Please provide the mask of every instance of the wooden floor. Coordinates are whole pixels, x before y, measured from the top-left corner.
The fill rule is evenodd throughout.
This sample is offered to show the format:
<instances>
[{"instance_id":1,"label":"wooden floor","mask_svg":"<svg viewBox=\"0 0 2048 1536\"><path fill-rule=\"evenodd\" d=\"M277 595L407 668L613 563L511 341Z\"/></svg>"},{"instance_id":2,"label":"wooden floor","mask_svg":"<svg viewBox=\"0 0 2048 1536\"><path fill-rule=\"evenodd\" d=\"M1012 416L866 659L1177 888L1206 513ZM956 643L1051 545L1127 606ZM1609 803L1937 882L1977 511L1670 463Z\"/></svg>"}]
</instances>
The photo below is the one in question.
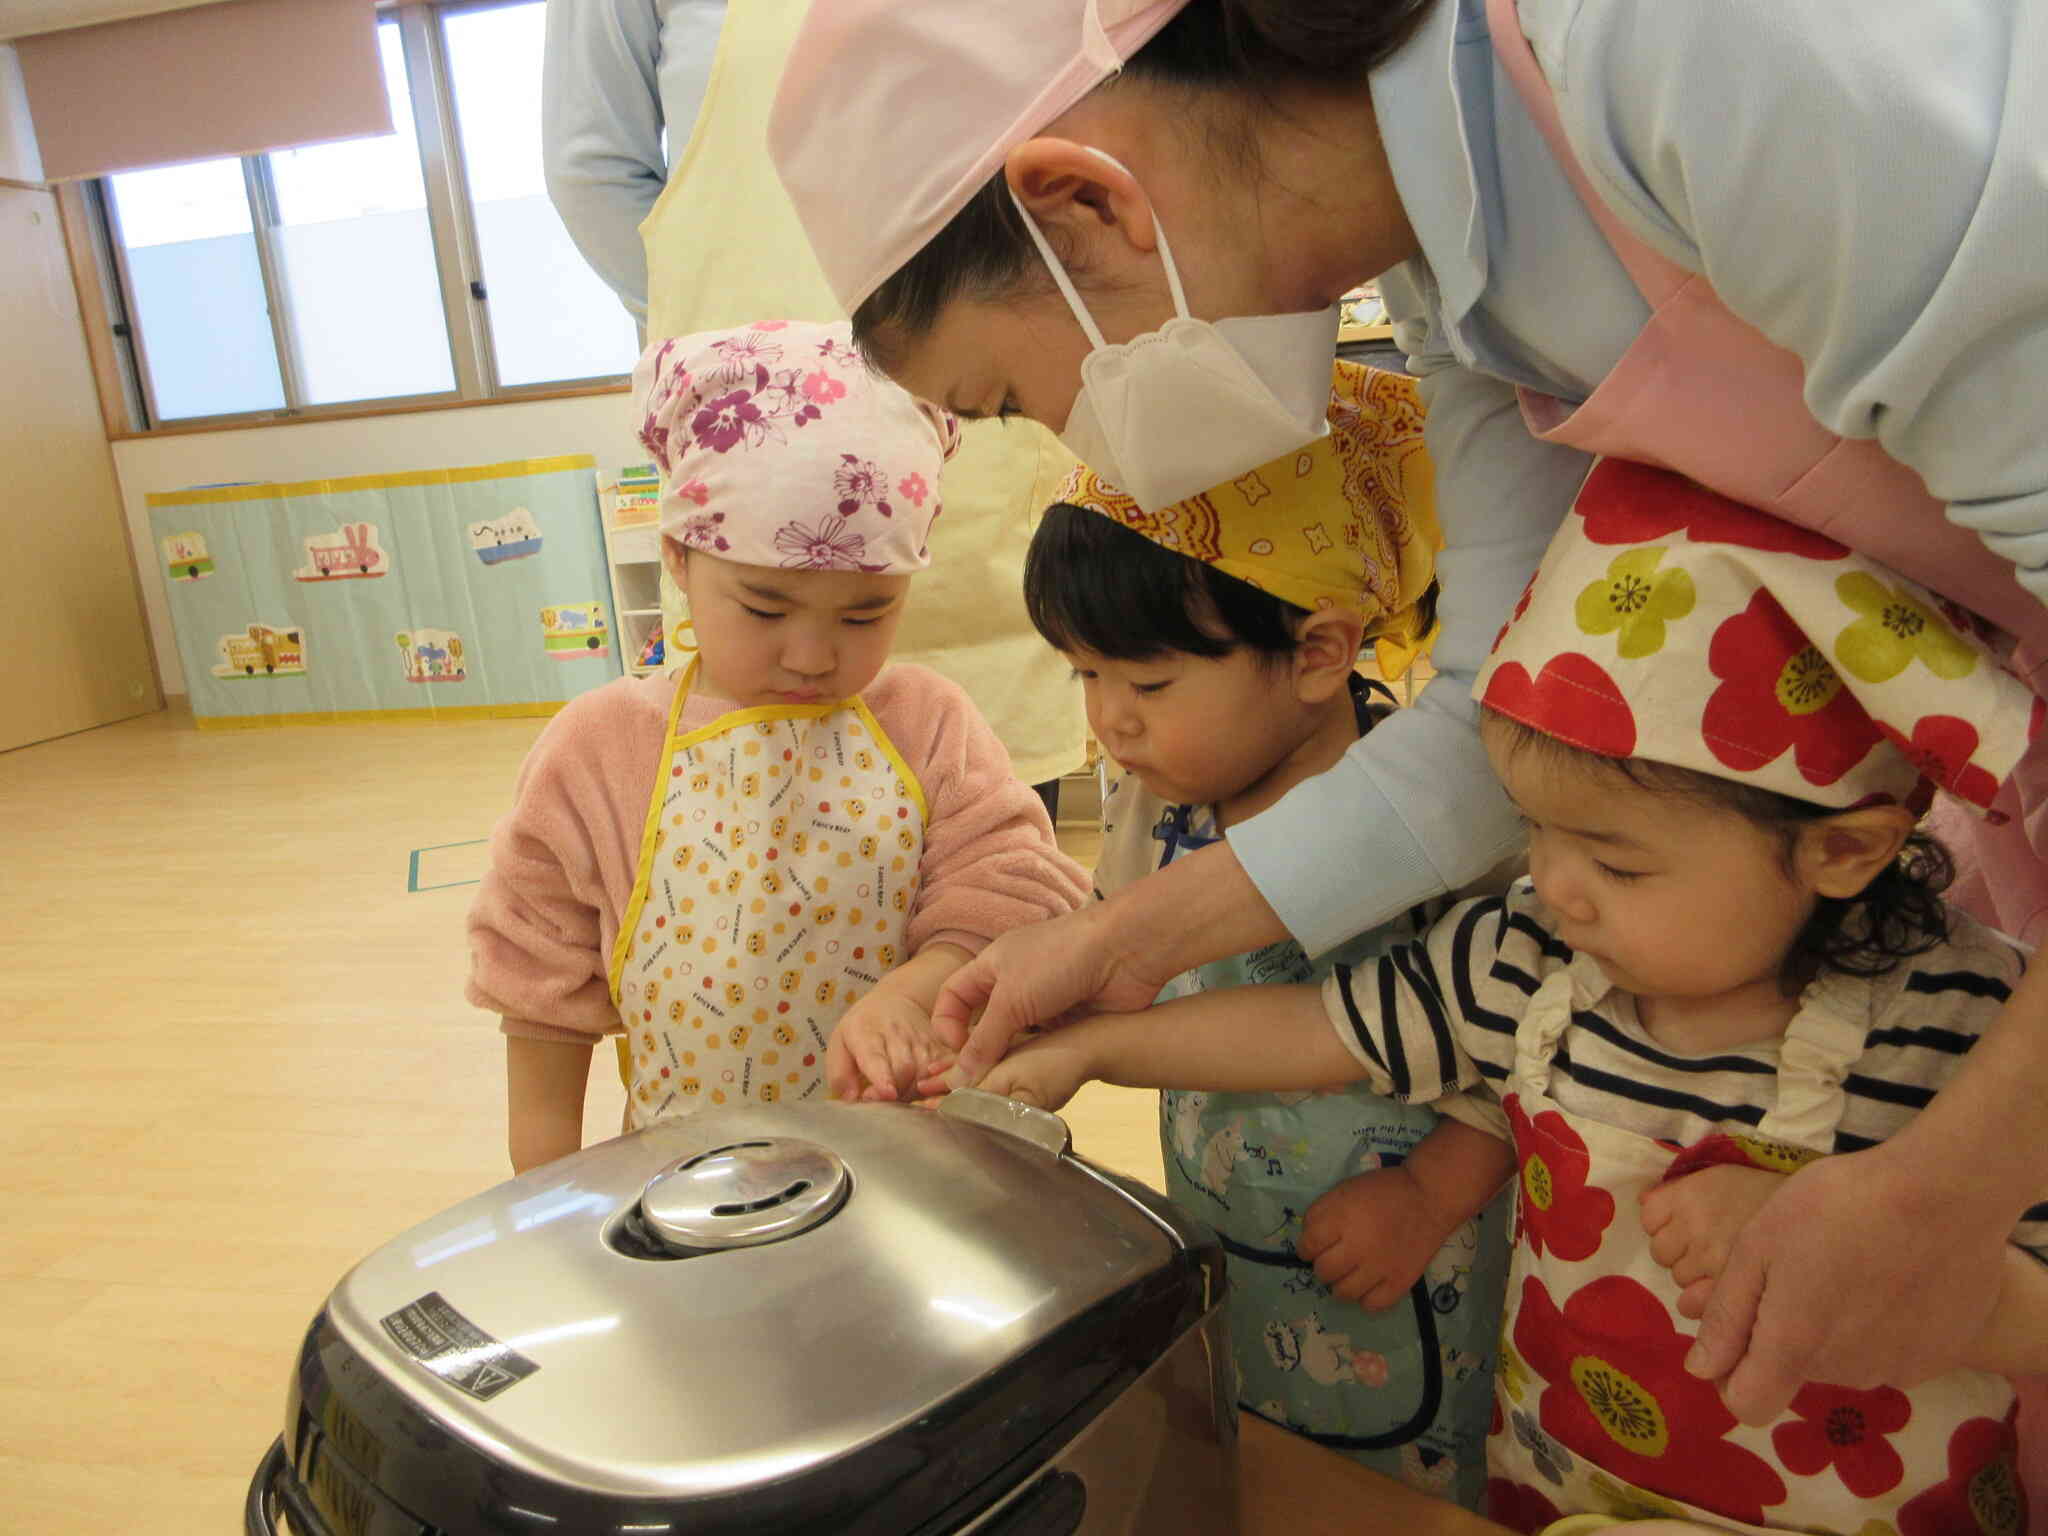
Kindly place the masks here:
<instances>
[{"instance_id":1,"label":"wooden floor","mask_svg":"<svg viewBox=\"0 0 2048 1536\"><path fill-rule=\"evenodd\" d=\"M396 1231L504 1177L501 1037L461 1000L467 886L408 892L411 851L486 837L540 722L316 727L209 734L162 714L0 756L0 887L7 917L0 931L0 1532L221 1536L240 1530L240 1506L254 1463L281 1427L286 1378L302 1331L341 1272ZM1069 1111L1082 1152L1157 1183L1153 1096L1094 1086ZM594 1072L585 1133L593 1141L617 1128L617 1086ZM1092 856L1092 835L1075 828L1076 856Z\"/></svg>"}]
</instances>

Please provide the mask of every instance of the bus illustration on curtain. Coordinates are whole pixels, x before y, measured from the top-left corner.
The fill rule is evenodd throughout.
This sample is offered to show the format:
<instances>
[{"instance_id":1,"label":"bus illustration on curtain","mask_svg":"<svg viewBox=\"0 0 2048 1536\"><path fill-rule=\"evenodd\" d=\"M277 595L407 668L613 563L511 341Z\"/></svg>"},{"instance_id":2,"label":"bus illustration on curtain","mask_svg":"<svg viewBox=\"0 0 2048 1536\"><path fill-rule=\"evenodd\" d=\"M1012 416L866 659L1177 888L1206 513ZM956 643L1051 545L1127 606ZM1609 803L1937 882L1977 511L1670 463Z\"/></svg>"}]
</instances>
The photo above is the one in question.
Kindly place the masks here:
<instances>
[{"instance_id":1,"label":"bus illustration on curtain","mask_svg":"<svg viewBox=\"0 0 2048 1536\"><path fill-rule=\"evenodd\" d=\"M354 522L345 525L334 535L308 534L302 541L306 556L306 565L293 572L294 579L303 582L381 577L389 571L389 557L380 545L377 526L367 522Z\"/></svg>"}]
</instances>

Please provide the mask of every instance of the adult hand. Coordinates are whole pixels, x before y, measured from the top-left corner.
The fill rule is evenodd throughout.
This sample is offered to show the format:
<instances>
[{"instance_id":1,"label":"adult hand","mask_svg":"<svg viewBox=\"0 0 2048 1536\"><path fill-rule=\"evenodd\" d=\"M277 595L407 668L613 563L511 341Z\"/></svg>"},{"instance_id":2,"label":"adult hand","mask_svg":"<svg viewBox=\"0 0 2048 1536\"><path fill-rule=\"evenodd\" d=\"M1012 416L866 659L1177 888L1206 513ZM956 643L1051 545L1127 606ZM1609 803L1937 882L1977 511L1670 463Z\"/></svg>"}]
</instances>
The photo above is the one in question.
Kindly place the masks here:
<instances>
[{"instance_id":1,"label":"adult hand","mask_svg":"<svg viewBox=\"0 0 2048 1536\"><path fill-rule=\"evenodd\" d=\"M1930 1185L1924 1168L1887 1146L1813 1162L1785 1181L1740 1234L1709 1297L1688 1369L1717 1383L1731 1411L1746 1423L1761 1424L1780 1414L1803 1383L1812 1378L1865 1389L1885 1384L1907 1387L1959 1364L1986 1324L1998 1295L2003 1249L2010 1235L2011 1213Z\"/></svg>"},{"instance_id":2,"label":"adult hand","mask_svg":"<svg viewBox=\"0 0 2048 1536\"><path fill-rule=\"evenodd\" d=\"M1133 1012L1149 1006L1170 977L1148 969L1148 957L1117 942L1104 906L1099 904L1003 934L951 977L933 1009L933 1025L948 1042L961 1048L949 1080L956 1086L974 1086L1002 1059L1012 1040L1026 1028L1056 1025L1081 1012Z\"/></svg>"}]
</instances>

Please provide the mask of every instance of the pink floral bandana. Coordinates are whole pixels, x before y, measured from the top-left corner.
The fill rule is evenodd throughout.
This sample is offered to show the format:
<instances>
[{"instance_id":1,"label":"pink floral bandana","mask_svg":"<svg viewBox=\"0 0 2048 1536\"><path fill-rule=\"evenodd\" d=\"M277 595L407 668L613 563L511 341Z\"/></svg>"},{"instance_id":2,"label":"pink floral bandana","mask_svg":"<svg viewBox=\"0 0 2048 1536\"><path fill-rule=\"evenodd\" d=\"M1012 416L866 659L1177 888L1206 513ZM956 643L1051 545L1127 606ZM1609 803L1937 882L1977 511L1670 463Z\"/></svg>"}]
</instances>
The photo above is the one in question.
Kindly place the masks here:
<instances>
[{"instance_id":1,"label":"pink floral bandana","mask_svg":"<svg viewBox=\"0 0 2048 1536\"><path fill-rule=\"evenodd\" d=\"M1596 465L1474 684L1482 705L1591 752L1671 763L1836 808L1886 801L1922 806L1931 784L1984 811L2038 728L2042 706L1987 647L1975 617L1828 539L1727 499L1669 471L1610 458Z\"/></svg>"},{"instance_id":2,"label":"pink floral bandana","mask_svg":"<svg viewBox=\"0 0 2048 1536\"><path fill-rule=\"evenodd\" d=\"M868 369L852 346L849 325L765 320L746 327L664 340L651 346L638 363L633 382L641 439L662 472L661 532L684 546L744 564L778 568L913 573L929 566L928 532L940 511L939 471L958 446L959 428L951 414L920 402Z\"/></svg>"}]
</instances>

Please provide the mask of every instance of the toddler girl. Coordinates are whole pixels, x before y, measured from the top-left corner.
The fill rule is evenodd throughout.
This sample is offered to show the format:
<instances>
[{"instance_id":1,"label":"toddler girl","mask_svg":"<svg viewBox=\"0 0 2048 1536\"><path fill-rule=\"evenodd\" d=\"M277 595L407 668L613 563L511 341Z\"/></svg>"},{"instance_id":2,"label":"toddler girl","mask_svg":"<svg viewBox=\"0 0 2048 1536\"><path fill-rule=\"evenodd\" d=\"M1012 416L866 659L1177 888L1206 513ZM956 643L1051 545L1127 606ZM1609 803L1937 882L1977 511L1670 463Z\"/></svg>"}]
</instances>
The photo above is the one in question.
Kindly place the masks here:
<instances>
[{"instance_id":1,"label":"toddler girl","mask_svg":"<svg viewBox=\"0 0 2048 1536\"><path fill-rule=\"evenodd\" d=\"M1045 811L963 692L923 667L884 668L913 574L925 568L943 461L957 438L953 420L869 372L851 349L846 326L777 322L660 342L634 376L644 443L661 467L663 558L689 597L701 648L685 674L623 679L575 699L546 728L521 770L514 809L493 834L492 865L470 915L470 1000L504 1018L511 1160L520 1171L578 1148L591 1047L600 1035L617 1035L629 1128L711 1104L792 1100L859 1087L880 1098L948 1053L928 1029L928 1010L945 978L998 932L1072 909L1086 893L1084 872L1057 851Z\"/></svg>"},{"instance_id":2,"label":"toddler girl","mask_svg":"<svg viewBox=\"0 0 2048 1536\"><path fill-rule=\"evenodd\" d=\"M1492 1515L1527 1531L1573 1513L1680 1516L1728 1529L1923 1535L2024 1530L2008 1372L2042 1369L2048 1331L2048 1208L2035 1207L2013 1232L1998 1311L1958 1369L1907 1390L1809 1383L1774 1424L1737 1424L1711 1384L1688 1375L1689 1311L1751 1189L1740 1170L1782 1170L1891 1136L1948 1080L2022 970L2013 947L1939 901L1940 854L1913 830L1929 783L1983 808L2029 738L2031 700L1952 612L1881 567L1662 472L1612 461L1596 468L1478 683L1490 760L1531 826L1531 882L1452 910L1419 942L1313 988L1271 989L1084 1022L1025 1045L985 1085L1057 1103L1083 1078L1249 1090L1365 1081L1410 1101L1490 1084L1502 1097L1520 1170L1518 1231L1489 1454Z\"/></svg>"},{"instance_id":3,"label":"toddler girl","mask_svg":"<svg viewBox=\"0 0 2048 1536\"><path fill-rule=\"evenodd\" d=\"M1423 643L1432 601L1436 526L1414 383L1400 376L1338 363L1327 439L1234 482L1153 515L1085 469L1075 471L1034 535L1024 577L1032 621L1082 678L1092 732L1125 772L1107 797L1095 887L1104 897L1222 836L1305 778L1328 770L1391 710L1354 669L1364 636L1375 641L1382 675L1398 677ZM1505 1176L1494 1137L1361 1087L1326 1094L1164 1093L1160 1130L1169 1195L1225 1237L1231 1284L1229 1315L1243 1402L1253 1411L1424 1489L1476 1503L1481 1493L1492 1362L1506 1267L1504 1207L1484 1211ZM1291 940L1187 972L1160 995L1318 979L1340 960L1360 963L1421 932L1422 912L1383 925L1314 962ZM1417 1173L1448 1168L1452 1184L1479 1186L1461 1207L1407 1214L1384 1207L1401 1186L1353 1177L1362 1170L1404 1164Z\"/></svg>"}]
</instances>

